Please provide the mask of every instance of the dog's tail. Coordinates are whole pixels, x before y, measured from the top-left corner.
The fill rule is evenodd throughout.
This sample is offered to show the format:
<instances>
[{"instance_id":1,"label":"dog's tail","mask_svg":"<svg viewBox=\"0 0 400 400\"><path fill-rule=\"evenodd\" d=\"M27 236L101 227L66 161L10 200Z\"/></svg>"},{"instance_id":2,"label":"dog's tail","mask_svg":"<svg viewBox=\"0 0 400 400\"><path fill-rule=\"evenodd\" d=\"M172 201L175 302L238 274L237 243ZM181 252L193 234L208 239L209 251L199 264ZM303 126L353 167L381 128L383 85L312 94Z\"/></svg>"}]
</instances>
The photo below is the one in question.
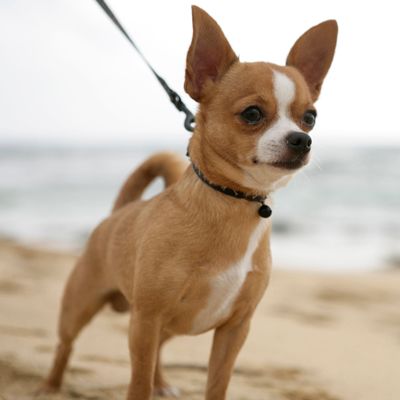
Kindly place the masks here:
<instances>
[{"instance_id":1,"label":"dog's tail","mask_svg":"<svg viewBox=\"0 0 400 400\"><path fill-rule=\"evenodd\" d=\"M164 152L155 154L140 165L128 178L123 185L115 202L112 212L113 212L131 202L139 199L142 195L148 185L157 177L162 177L166 188L176 182L182 175L187 165L187 163L179 156L173 153Z\"/></svg>"}]
</instances>

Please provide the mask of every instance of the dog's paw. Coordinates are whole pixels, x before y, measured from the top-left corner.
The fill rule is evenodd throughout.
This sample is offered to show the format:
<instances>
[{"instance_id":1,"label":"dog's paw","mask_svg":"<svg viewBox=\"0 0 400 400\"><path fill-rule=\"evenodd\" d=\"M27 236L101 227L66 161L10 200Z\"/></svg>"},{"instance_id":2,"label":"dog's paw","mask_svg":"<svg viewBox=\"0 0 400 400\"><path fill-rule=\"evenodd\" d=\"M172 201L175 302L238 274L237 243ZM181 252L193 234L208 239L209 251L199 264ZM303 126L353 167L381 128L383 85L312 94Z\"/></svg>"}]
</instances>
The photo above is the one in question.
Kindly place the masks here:
<instances>
[{"instance_id":1,"label":"dog's paw","mask_svg":"<svg viewBox=\"0 0 400 400\"><path fill-rule=\"evenodd\" d=\"M55 386L47 383L43 383L40 387L35 390L33 394L35 398L41 397L42 396L54 394L59 392L60 390L59 386Z\"/></svg>"},{"instance_id":2,"label":"dog's paw","mask_svg":"<svg viewBox=\"0 0 400 400\"><path fill-rule=\"evenodd\" d=\"M154 396L161 397L176 398L180 396L180 391L178 388L166 385L165 386L159 387L154 388Z\"/></svg>"}]
</instances>

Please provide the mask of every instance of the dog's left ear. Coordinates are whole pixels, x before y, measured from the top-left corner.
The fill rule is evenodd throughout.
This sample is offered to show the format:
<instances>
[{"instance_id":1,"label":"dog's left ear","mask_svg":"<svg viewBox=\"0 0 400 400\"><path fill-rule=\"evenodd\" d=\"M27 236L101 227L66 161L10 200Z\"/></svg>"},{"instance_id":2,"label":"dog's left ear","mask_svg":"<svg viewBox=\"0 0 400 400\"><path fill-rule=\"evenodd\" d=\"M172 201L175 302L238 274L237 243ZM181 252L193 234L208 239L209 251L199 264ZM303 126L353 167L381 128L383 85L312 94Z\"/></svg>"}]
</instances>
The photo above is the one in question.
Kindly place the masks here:
<instances>
[{"instance_id":1,"label":"dog's left ear","mask_svg":"<svg viewBox=\"0 0 400 400\"><path fill-rule=\"evenodd\" d=\"M313 101L318 99L323 81L331 65L335 51L337 39L338 27L336 20L328 20L312 28L303 34L296 42L290 51L286 61L286 65L295 67L302 73L310 89Z\"/></svg>"},{"instance_id":2,"label":"dog's left ear","mask_svg":"<svg viewBox=\"0 0 400 400\"><path fill-rule=\"evenodd\" d=\"M191 44L187 56L185 80L185 90L195 101L200 101L208 84L219 80L233 63L238 59L216 21L203 10L196 6L192 6L193 30L193 35Z\"/></svg>"}]
</instances>

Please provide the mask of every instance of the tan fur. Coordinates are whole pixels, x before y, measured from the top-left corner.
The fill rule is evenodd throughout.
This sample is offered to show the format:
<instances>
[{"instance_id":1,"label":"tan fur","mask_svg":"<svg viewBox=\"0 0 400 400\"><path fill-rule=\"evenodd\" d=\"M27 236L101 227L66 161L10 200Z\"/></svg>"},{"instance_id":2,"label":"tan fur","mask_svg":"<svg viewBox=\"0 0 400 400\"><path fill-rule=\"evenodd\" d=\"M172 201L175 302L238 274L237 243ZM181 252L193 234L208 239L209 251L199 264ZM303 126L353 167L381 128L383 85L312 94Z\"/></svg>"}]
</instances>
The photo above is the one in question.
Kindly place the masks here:
<instances>
[{"instance_id":1,"label":"tan fur","mask_svg":"<svg viewBox=\"0 0 400 400\"><path fill-rule=\"evenodd\" d=\"M129 340L132 365L132 375L127 399L132 400L150 400L152 393L169 394L170 390L162 375L160 360L161 345L174 335L191 334L197 315L207 306L216 278L240 262L249 245L249 240L256 228L262 232L250 257L251 267L233 304L208 329L215 329L214 339L210 361L206 400L224 400L235 359L247 335L251 317L268 284L271 261L269 246L271 222L260 218L257 212L260 204L233 198L215 191L199 180L190 166L183 172L183 162L170 154L159 154L149 159L128 178L115 203L113 213L94 230L85 249L67 283L62 303L59 327L60 343L52 369L45 385L46 390L59 388L74 339L83 327L106 302L111 302L114 308L121 311L128 307L131 312ZM189 147L191 159L211 181L243 191L266 194L266 187L249 187L243 184L248 176L247 167L254 166L253 157L258 138L276 118L276 100L273 96L272 71L279 70L291 77L296 86L296 97L291 106L292 120L300 119L303 112L312 105L310 89L301 73L293 67L281 67L265 63L240 63L235 57L220 28L203 10L193 7L194 37L188 56L186 88L194 98L201 98L196 128ZM255 103L268 110L264 121L257 126L247 126L240 117L240 112L248 106ZM139 199L145 188L155 176L163 176L167 187L163 192L147 201ZM287 175L287 171L268 166L259 166L275 170L277 178ZM212 53L211 59L198 61L199 53L202 60Z\"/></svg>"},{"instance_id":2,"label":"tan fur","mask_svg":"<svg viewBox=\"0 0 400 400\"><path fill-rule=\"evenodd\" d=\"M152 180L159 176L163 178L166 187L178 181L187 165L178 157L172 153L158 153L147 160L131 174L122 187L113 207L113 212L125 205L135 200L140 199L145 189Z\"/></svg>"},{"instance_id":3,"label":"tan fur","mask_svg":"<svg viewBox=\"0 0 400 400\"><path fill-rule=\"evenodd\" d=\"M313 101L317 100L319 96L323 81L329 69L333 59L337 40L338 26L336 20L329 20L311 28L300 37L293 46L286 60L286 65L295 67L302 73L309 86L310 91Z\"/></svg>"}]
</instances>

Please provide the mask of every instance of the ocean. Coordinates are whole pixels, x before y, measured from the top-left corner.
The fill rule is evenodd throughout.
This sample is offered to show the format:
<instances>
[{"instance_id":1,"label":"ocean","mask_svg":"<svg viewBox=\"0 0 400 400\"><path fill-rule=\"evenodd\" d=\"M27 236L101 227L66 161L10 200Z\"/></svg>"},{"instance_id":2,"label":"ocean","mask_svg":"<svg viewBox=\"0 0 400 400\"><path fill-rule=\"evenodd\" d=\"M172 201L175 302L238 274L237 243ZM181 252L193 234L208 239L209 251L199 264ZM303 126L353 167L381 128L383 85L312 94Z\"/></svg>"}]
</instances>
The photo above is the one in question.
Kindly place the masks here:
<instances>
[{"instance_id":1,"label":"ocean","mask_svg":"<svg viewBox=\"0 0 400 400\"><path fill-rule=\"evenodd\" d=\"M313 161L285 187L274 194L272 250L275 265L287 267L324 271L350 271L376 269L400 263L400 147L348 147L326 147L313 149ZM75 250L81 248L92 228L108 214L120 186L131 170L153 152L163 150L162 144L137 147L129 146L114 147L42 146L0 146L0 236L32 245ZM157 180L148 190L146 196L150 197L163 188L161 181ZM186 149L177 146L176 150L183 155Z\"/></svg>"}]
</instances>

